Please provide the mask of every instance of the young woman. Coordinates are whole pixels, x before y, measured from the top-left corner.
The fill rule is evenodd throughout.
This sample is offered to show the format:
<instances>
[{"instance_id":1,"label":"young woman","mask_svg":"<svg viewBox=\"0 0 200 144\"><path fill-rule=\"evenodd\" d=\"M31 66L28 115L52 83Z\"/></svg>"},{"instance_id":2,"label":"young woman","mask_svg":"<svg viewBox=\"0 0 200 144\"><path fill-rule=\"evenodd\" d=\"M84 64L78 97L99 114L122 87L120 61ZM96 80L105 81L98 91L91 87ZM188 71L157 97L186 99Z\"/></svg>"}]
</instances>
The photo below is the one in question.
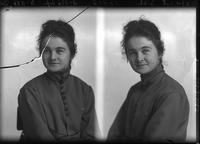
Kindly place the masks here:
<instances>
[{"instance_id":1,"label":"young woman","mask_svg":"<svg viewBox=\"0 0 200 144\"><path fill-rule=\"evenodd\" d=\"M134 71L141 75L141 81L131 87L129 91L126 99L116 117L109 131L108 136L108 140L114 140L118 139L123 140L131 140L139 142L144 141L161 141L176 142L185 141L186 137L186 131L188 122L189 112L189 105L187 97L185 92L182 86L175 80L165 73L164 68L162 64L162 59L164 51L164 46L162 41L160 32L156 25L149 21L144 19L140 19L129 22L124 28L124 33L122 42L123 52L126 56L129 63Z\"/></svg>"},{"instance_id":2,"label":"young woman","mask_svg":"<svg viewBox=\"0 0 200 144\"><path fill-rule=\"evenodd\" d=\"M95 135L96 114L95 113L94 95L91 87L79 78L70 74L71 62L77 51L77 47L75 41L75 34L73 28L67 23L61 20L56 21L54 20L50 20L43 24L39 37L38 42L40 54L42 54L43 63L47 70L44 74L38 76L25 84L21 89L18 98L18 121L17 126L18 130L22 130L22 134L21 139L25 141L35 140L40 141L59 141L72 140L93 139Z\"/></svg>"}]
</instances>

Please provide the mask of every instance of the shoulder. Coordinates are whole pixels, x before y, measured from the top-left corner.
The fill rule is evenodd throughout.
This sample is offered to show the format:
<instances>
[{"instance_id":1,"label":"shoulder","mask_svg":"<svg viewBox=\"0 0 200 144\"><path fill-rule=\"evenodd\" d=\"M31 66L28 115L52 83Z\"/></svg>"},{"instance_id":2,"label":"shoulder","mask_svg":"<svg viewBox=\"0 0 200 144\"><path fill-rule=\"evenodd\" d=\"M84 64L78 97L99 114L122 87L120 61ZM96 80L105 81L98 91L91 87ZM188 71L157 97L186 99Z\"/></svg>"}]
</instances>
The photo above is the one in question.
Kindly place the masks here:
<instances>
[{"instance_id":1,"label":"shoulder","mask_svg":"<svg viewBox=\"0 0 200 144\"><path fill-rule=\"evenodd\" d=\"M162 79L160 83L159 84L159 97L156 99L159 101L167 101L171 103L175 103L179 102L184 103L188 103L188 99L185 91L181 84L177 81L171 77L169 75L165 74Z\"/></svg>"},{"instance_id":2,"label":"shoulder","mask_svg":"<svg viewBox=\"0 0 200 144\"><path fill-rule=\"evenodd\" d=\"M41 85L42 84L42 80L43 82L45 78L44 73L30 80L26 83L25 83L21 89L22 90L27 89L31 89L36 87L37 86Z\"/></svg>"},{"instance_id":3,"label":"shoulder","mask_svg":"<svg viewBox=\"0 0 200 144\"><path fill-rule=\"evenodd\" d=\"M171 77L167 74L164 74L163 79L162 78L160 86L164 89L167 91L165 92L172 93L178 93L185 94L185 91L182 85L176 80Z\"/></svg>"},{"instance_id":4,"label":"shoulder","mask_svg":"<svg viewBox=\"0 0 200 144\"><path fill-rule=\"evenodd\" d=\"M24 85L20 90L18 97L18 99L19 103L23 103L29 101L29 102L34 100L39 101L40 98L39 97L40 93L39 95L38 87L42 87L43 83L42 82L44 79L44 74L42 74L32 79L26 83Z\"/></svg>"},{"instance_id":5,"label":"shoulder","mask_svg":"<svg viewBox=\"0 0 200 144\"><path fill-rule=\"evenodd\" d=\"M88 91L92 90L92 87L83 80L80 78L74 75L70 74L69 77L71 84L73 84L77 89L81 89L85 91L85 90L87 91L90 90Z\"/></svg>"},{"instance_id":6,"label":"shoulder","mask_svg":"<svg viewBox=\"0 0 200 144\"><path fill-rule=\"evenodd\" d=\"M129 97L135 92L140 89L141 82L139 82L131 86L128 92L127 97L128 98Z\"/></svg>"},{"instance_id":7,"label":"shoulder","mask_svg":"<svg viewBox=\"0 0 200 144\"><path fill-rule=\"evenodd\" d=\"M130 90L134 90L139 88L141 84L141 81L138 82L130 87Z\"/></svg>"},{"instance_id":8,"label":"shoulder","mask_svg":"<svg viewBox=\"0 0 200 144\"><path fill-rule=\"evenodd\" d=\"M85 87L90 87L90 85L88 84L80 78L74 75L70 74L70 77L71 81L72 81L77 84Z\"/></svg>"},{"instance_id":9,"label":"shoulder","mask_svg":"<svg viewBox=\"0 0 200 144\"><path fill-rule=\"evenodd\" d=\"M135 91L139 89L141 84L141 80L140 82L138 82L130 87L129 92L129 93L133 91Z\"/></svg>"},{"instance_id":10,"label":"shoulder","mask_svg":"<svg viewBox=\"0 0 200 144\"><path fill-rule=\"evenodd\" d=\"M76 95L81 98L83 102L88 103L94 102L94 93L92 87L89 85L84 81L78 77L70 74L69 77L71 88L72 89L77 93Z\"/></svg>"}]
</instances>

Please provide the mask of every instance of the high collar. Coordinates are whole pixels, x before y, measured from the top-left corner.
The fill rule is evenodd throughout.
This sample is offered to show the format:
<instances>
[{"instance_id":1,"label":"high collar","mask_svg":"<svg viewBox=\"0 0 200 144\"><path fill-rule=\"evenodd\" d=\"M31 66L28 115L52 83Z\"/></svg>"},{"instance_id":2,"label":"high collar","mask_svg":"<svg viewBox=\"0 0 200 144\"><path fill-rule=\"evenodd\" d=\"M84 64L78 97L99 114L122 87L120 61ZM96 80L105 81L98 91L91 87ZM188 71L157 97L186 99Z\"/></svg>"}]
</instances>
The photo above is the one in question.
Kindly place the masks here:
<instances>
[{"instance_id":1,"label":"high collar","mask_svg":"<svg viewBox=\"0 0 200 144\"><path fill-rule=\"evenodd\" d=\"M61 83L63 83L68 77L70 73L70 69L66 69L65 71L57 72L52 72L47 70L46 75L51 79L56 82Z\"/></svg>"},{"instance_id":2,"label":"high collar","mask_svg":"<svg viewBox=\"0 0 200 144\"><path fill-rule=\"evenodd\" d=\"M146 74L142 74L140 75L141 79L142 86L143 85L147 85L153 82L155 77L160 73L165 71L164 70L162 64L159 64L155 69L150 72Z\"/></svg>"}]
</instances>

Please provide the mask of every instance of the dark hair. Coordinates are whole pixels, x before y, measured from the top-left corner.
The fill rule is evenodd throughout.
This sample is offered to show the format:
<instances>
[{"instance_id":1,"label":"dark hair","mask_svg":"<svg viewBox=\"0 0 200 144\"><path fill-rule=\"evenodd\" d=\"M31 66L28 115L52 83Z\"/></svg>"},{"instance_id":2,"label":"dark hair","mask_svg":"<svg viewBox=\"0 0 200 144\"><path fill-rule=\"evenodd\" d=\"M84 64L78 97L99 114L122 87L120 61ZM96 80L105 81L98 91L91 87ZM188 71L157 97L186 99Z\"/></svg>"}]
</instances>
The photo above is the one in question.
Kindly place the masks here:
<instances>
[{"instance_id":1,"label":"dark hair","mask_svg":"<svg viewBox=\"0 0 200 144\"><path fill-rule=\"evenodd\" d=\"M75 42L75 34L73 29L71 25L70 25L66 22L62 20L48 20L48 21L43 24L42 23L41 30L37 41L38 43L40 55L44 47L43 48L42 43L45 37L51 35L52 33L54 37L55 36L62 38L68 45L71 53L72 58L74 57L77 52L77 46Z\"/></svg>"},{"instance_id":2,"label":"dark hair","mask_svg":"<svg viewBox=\"0 0 200 144\"><path fill-rule=\"evenodd\" d=\"M164 44L162 40L161 39L161 35L159 30L157 26L153 23L147 20L141 18L138 20L136 20L128 22L129 23L125 25L123 29L123 38L121 42L122 50L122 54L127 54L126 51L127 43L130 38L134 36L143 36L147 38L152 41L156 48L157 48L158 52L159 55L163 54L165 49L164 48ZM162 57L161 59L161 64L162 62Z\"/></svg>"}]
</instances>

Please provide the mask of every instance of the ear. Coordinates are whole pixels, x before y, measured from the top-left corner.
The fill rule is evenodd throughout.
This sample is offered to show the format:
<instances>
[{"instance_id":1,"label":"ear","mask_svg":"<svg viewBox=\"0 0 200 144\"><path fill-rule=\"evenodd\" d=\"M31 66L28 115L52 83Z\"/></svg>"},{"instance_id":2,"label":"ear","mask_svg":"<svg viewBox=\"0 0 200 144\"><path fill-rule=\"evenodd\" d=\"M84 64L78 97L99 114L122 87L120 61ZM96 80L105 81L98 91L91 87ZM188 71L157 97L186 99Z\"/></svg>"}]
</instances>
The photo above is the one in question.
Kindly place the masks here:
<instances>
[{"instance_id":1,"label":"ear","mask_svg":"<svg viewBox=\"0 0 200 144\"><path fill-rule=\"evenodd\" d=\"M74 58L75 57L71 55L71 54L70 52L70 63Z\"/></svg>"},{"instance_id":2,"label":"ear","mask_svg":"<svg viewBox=\"0 0 200 144\"><path fill-rule=\"evenodd\" d=\"M158 58L161 59L162 59L163 55L164 54L158 54Z\"/></svg>"},{"instance_id":3,"label":"ear","mask_svg":"<svg viewBox=\"0 0 200 144\"><path fill-rule=\"evenodd\" d=\"M162 64L162 60L163 54L159 54L161 55L158 55L159 63Z\"/></svg>"}]
</instances>

